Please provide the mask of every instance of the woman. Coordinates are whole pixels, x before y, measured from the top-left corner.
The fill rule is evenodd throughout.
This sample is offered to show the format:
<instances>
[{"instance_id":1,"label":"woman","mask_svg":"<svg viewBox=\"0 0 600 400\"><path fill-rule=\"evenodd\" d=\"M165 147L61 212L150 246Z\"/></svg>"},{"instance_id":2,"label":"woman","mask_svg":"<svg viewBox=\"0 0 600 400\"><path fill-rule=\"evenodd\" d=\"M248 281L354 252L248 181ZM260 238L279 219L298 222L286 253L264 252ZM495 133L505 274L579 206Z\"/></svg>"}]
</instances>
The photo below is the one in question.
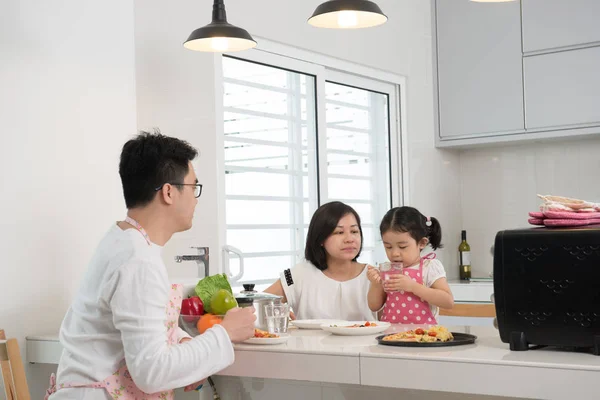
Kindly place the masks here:
<instances>
[{"instance_id":1,"label":"woman","mask_svg":"<svg viewBox=\"0 0 600 400\"><path fill-rule=\"evenodd\" d=\"M282 296L294 310L298 319L374 320L375 316L368 307L367 296L369 288L369 281L367 277L367 265L356 261L362 249L363 236L359 216L353 208L343 203L335 201L323 205L314 213L309 226L305 250L305 261L298 264L293 268L285 270L278 281L268 288L266 292Z\"/></svg>"}]
</instances>

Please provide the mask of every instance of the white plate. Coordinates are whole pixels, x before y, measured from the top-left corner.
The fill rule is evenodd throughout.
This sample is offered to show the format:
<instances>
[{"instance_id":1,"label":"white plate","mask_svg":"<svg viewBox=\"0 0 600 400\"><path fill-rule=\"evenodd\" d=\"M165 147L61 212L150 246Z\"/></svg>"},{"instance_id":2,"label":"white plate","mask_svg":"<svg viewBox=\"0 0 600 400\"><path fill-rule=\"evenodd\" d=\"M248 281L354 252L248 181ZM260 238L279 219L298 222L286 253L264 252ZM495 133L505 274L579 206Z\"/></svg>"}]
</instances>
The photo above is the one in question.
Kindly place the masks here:
<instances>
[{"instance_id":1,"label":"white plate","mask_svg":"<svg viewBox=\"0 0 600 400\"><path fill-rule=\"evenodd\" d=\"M321 330L321 326L324 324L332 325L335 324L344 324L347 322L338 320L320 319L309 319L305 320L293 320L289 323L301 329L306 329Z\"/></svg>"},{"instance_id":2,"label":"white plate","mask_svg":"<svg viewBox=\"0 0 600 400\"><path fill-rule=\"evenodd\" d=\"M247 344L268 345L272 345L285 343L290 338L289 334L280 334L280 337L276 338L251 338L243 342L243 343Z\"/></svg>"},{"instance_id":3,"label":"white plate","mask_svg":"<svg viewBox=\"0 0 600 400\"><path fill-rule=\"evenodd\" d=\"M382 332L388 329L392 325L388 322L374 321L368 321L371 323L375 323L376 326L363 327L359 327L351 328L352 325L357 324L363 324L367 321L350 321L339 324L324 324L320 327L325 331L329 332L336 335L351 336L374 335ZM336 325L338 326L331 326Z\"/></svg>"}]
</instances>

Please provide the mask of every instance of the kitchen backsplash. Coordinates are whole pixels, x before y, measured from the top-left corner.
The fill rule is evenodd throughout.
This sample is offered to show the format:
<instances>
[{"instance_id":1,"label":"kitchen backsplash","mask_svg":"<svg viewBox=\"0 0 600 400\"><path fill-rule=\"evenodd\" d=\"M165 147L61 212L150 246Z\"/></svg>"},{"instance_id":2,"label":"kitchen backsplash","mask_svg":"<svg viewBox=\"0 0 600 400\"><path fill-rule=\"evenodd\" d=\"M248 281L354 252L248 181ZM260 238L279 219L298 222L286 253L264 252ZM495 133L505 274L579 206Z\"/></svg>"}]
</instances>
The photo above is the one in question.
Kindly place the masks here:
<instances>
[{"instance_id":1,"label":"kitchen backsplash","mask_svg":"<svg viewBox=\"0 0 600 400\"><path fill-rule=\"evenodd\" d=\"M600 187L598 173L600 169L600 139L593 139L523 144L506 147L464 150L460 155L462 228L467 230L472 252L471 257L473 277L488 276L493 270L493 258L490 252L497 231L530 226L527 221L529 211L537 211L540 203L537 194L549 194L573 197L600 202Z\"/></svg>"}]
</instances>

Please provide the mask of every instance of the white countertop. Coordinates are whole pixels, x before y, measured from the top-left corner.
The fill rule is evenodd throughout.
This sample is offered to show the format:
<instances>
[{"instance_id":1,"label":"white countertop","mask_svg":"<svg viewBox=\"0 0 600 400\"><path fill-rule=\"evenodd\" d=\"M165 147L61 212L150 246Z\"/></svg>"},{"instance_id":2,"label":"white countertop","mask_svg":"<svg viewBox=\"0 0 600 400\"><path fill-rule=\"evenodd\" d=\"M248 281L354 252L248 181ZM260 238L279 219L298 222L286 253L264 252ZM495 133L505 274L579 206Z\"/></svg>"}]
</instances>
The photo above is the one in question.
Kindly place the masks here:
<instances>
[{"instance_id":1,"label":"white countertop","mask_svg":"<svg viewBox=\"0 0 600 400\"><path fill-rule=\"evenodd\" d=\"M509 350L509 345L501 342L498 331L494 328L482 327L452 327L451 331L458 332L471 333L478 337L476 343L471 345L431 348L421 348L384 346L377 344L376 335L364 336L342 336L332 335L324 331L292 329L290 338L286 343L278 345L263 345L235 344L236 351L253 351L295 354L335 355L396 359L420 359L438 361L467 362L469 363L526 366L545 368L574 369L581 370L600 371L600 357L585 353L579 353L553 349L541 349L522 352L514 352ZM400 331L407 330L407 326L400 325L385 332Z\"/></svg>"},{"instance_id":2,"label":"white countertop","mask_svg":"<svg viewBox=\"0 0 600 400\"><path fill-rule=\"evenodd\" d=\"M416 348L383 346L376 343L375 336L335 336L323 331L302 330L292 329L290 338L286 343L277 345L257 345L241 344L235 345L236 362L220 375L280 379L285 379L414 389L526 398L560 399L565 398L589 398L596 389L596 380L600 375L600 358L591 354L547 349L530 350L525 352L511 352L507 344L501 342L497 330L490 327L457 327L450 329L455 332L467 332L479 336L474 345L432 348ZM27 341L27 358L28 362L57 363L60 352L60 344L55 336L28 336ZM397 326L391 330L404 330L407 326Z\"/></svg>"}]
</instances>

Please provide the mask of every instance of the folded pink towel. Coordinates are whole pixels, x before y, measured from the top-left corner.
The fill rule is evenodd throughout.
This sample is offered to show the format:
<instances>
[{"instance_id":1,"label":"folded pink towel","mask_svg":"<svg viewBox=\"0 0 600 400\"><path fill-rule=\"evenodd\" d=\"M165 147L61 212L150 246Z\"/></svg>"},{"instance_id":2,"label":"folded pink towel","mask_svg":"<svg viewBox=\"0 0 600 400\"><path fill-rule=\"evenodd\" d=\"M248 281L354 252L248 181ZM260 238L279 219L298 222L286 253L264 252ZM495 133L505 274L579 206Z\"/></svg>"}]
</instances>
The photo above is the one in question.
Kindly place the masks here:
<instances>
[{"instance_id":1,"label":"folded pink towel","mask_svg":"<svg viewBox=\"0 0 600 400\"><path fill-rule=\"evenodd\" d=\"M540 212L529 212L529 217L528 221L531 225L553 227L567 227L584 226L592 224L600 224L600 203L594 203L578 199L556 196L547 196L537 195L544 201L540 206Z\"/></svg>"},{"instance_id":2,"label":"folded pink towel","mask_svg":"<svg viewBox=\"0 0 600 400\"><path fill-rule=\"evenodd\" d=\"M572 219L544 219L543 222L546 227L569 227L584 226L589 225L600 224L600 219L576 219L578 220Z\"/></svg>"},{"instance_id":3,"label":"folded pink towel","mask_svg":"<svg viewBox=\"0 0 600 400\"><path fill-rule=\"evenodd\" d=\"M561 211L547 211L543 213L546 218L555 219L596 219L600 218L600 212L583 212Z\"/></svg>"}]
</instances>

